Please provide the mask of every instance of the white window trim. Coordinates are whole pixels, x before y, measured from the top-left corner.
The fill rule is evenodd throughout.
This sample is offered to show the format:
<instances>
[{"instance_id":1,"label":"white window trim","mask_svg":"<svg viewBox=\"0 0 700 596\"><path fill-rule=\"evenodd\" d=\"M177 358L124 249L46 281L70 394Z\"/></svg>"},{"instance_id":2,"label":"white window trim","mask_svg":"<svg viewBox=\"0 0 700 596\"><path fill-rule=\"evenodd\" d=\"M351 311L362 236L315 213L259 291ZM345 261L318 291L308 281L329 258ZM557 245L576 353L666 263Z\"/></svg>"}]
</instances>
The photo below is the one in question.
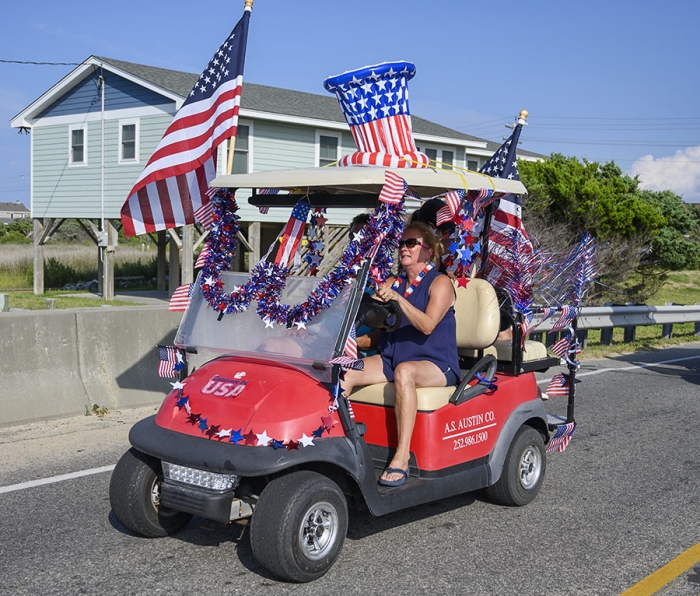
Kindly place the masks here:
<instances>
[{"instance_id":1,"label":"white window trim","mask_svg":"<svg viewBox=\"0 0 700 596\"><path fill-rule=\"evenodd\" d=\"M336 162L342 157L342 133L323 130L315 130L315 142L314 167L320 167L320 136L332 137L337 139L337 147Z\"/></svg>"},{"instance_id":2,"label":"white window trim","mask_svg":"<svg viewBox=\"0 0 700 596\"><path fill-rule=\"evenodd\" d=\"M88 164L88 124L84 122L85 123L74 123L69 125L68 136L68 167L86 167ZM72 132L75 130L83 130L83 162L73 162L72 155Z\"/></svg>"},{"instance_id":3,"label":"white window trim","mask_svg":"<svg viewBox=\"0 0 700 596\"><path fill-rule=\"evenodd\" d=\"M130 118L128 119L122 119L118 120L118 164L140 164L140 119L136 118ZM135 125L135 158L129 159L124 159L122 156L122 134L124 125L131 125Z\"/></svg>"},{"instance_id":4,"label":"white window trim","mask_svg":"<svg viewBox=\"0 0 700 596\"><path fill-rule=\"evenodd\" d=\"M237 125L238 126L246 126L249 128L248 149L248 169L247 173L251 173L255 171L254 168L254 125L253 121L243 120L239 119ZM227 173L229 148L230 146L230 139L227 139L219 146L220 150L221 162L216 164L219 175L226 175Z\"/></svg>"},{"instance_id":5,"label":"white window trim","mask_svg":"<svg viewBox=\"0 0 700 596\"><path fill-rule=\"evenodd\" d=\"M481 166L480 160L479 156L473 155L474 154L465 153L464 166L466 168L468 168L468 161L472 161L476 162L477 166L477 171Z\"/></svg>"}]
</instances>

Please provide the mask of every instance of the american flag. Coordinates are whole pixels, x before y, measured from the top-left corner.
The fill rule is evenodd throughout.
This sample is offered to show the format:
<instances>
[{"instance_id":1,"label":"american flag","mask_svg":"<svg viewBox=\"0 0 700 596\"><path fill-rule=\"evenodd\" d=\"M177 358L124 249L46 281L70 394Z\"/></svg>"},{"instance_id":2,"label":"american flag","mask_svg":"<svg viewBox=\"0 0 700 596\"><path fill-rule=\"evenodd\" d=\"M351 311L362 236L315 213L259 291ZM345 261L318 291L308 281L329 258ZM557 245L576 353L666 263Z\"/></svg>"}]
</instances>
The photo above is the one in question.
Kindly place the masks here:
<instances>
[{"instance_id":1,"label":"american flag","mask_svg":"<svg viewBox=\"0 0 700 596\"><path fill-rule=\"evenodd\" d=\"M522 204L520 195L506 195L500 198L499 204L493 215L489 235L489 260L491 264L503 269L508 267L508 247L512 244L514 232L518 234L526 251L531 252L532 248L522 223ZM486 163L480 168L479 172L493 177L519 180L516 151L524 120L518 120L511 135Z\"/></svg>"},{"instance_id":2,"label":"american flag","mask_svg":"<svg viewBox=\"0 0 700 596\"><path fill-rule=\"evenodd\" d=\"M257 192L258 195L263 194L278 194L280 190L272 189L258 189ZM261 214L265 214L269 213L269 206L259 206L258 209Z\"/></svg>"},{"instance_id":3,"label":"american flag","mask_svg":"<svg viewBox=\"0 0 700 596\"><path fill-rule=\"evenodd\" d=\"M576 423L574 422L558 425L554 436L550 440L546 448L546 452L552 452L554 451L563 452L566 448L571 440L576 428Z\"/></svg>"},{"instance_id":4,"label":"american flag","mask_svg":"<svg viewBox=\"0 0 700 596\"><path fill-rule=\"evenodd\" d=\"M294 257L298 250L304 230L310 207L308 202L301 200L294 205L291 215L281 235L281 242L274 262L285 268Z\"/></svg>"},{"instance_id":5,"label":"american flag","mask_svg":"<svg viewBox=\"0 0 700 596\"><path fill-rule=\"evenodd\" d=\"M576 308L571 305L565 305L562 307L562 311L557 321L555 322L550 331L551 332L559 331L569 326L576 316Z\"/></svg>"},{"instance_id":6,"label":"american flag","mask_svg":"<svg viewBox=\"0 0 700 596\"><path fill-rule=\"evenodd\" d=\"M210 201L206 193L209 181L215 176L215 158L218 145L236 133L250 12L247 6L243 15L200 76L152 155L122 208L121 214L125 235L131 236L195 223L195 211Z\"/></svg>"},{"instance_id":7,"label":"american flag","mask_svg":"<svg viewBox=\"0 0 700 596\"><path fill-rule=\"evenodd\" d=\"M385 171L385 181L378 198L382 202L392 204L399 204L404 195L407 188L407 184L405 180L393 172L389 171Z\"/></svg>"},{"instance_id":8,"label":"american flag","mask_svg":"<svg viewBox=\"0 0 700 596\"><path fill-rule=\"evenodd\" d=\"M548 396L569 396L569 376L563 373L559 373L552 378L547 388L546 392Z\"/></svg>"},{"instance_id":9,"label":"american flag","mask_svg":"<svg viewBox=\"0 0 700 596\"><path fill-rule=\"evenodd\" d=\"M571 343L571 335L567 335L566 337L562 338L549 348L549 350L560 358L564 358L567 354L569 350Z\"/></svg>"},{"instance_id":10,"label":"american flag","mask_svg":"<svg viewBox=\"0 0 700 596\"><path fill-rule=\"evenodd\" d=\"M175 291L169 301L169 312L184 312L189 305L194 287L194 283L190 284L184 284L179 286Z\"/></svg>"},{"instance_id":11,"label":"american flag","mask_svg":"<svg viewBox=\"0 0 700 596\"><path fill-rule=\"evenodd\" d=\"M436 214L436 226L438 227L443 224L451 221L453 217L453 213L451 211L449 206L445 204L445 206L439 209Z\"/></svg>"},{"instance_id":12,"label":"american flag","mask_svg":"<svg viewBox=\"0 0 700 596\"><path fill-rule=\"evenodd\" d=\"M465 193L463 189L449 191L445 194L444 198L452 216L453 216L459 212Z\"/></svg>"},{"instance_id":13,"label":"american flag","mask_svg":"<svg viewBox=\"0 0 700 596\"><path fill-rule=\"evenodd\" d=\"M159 363L158 372L159 376L165 378L177 378L177 372L175 367L178 363L176 348L172 346L158 346Z\"/></svg>"},{"instance_id":14,"label":"american flag","mask_svg":"<svg viewBox=\"0 0 700 596\"><path fill-rule=\"evenodd\" d=\"M204 267L207 256L211 253L211 249L210 249L208 244L206 244L201 251L195 263L195 268L200 268Z\"/></svg>"},{"instance_id":15,"label":"american flag","mask_svg":"<svg viewBox=\"0 0 700 596\"><path fill-rule=\"evenodd\" d=\"M343 369L364 370L364 361L358 358L358 351L356 330L354 324L351 329L344 348L344 354L331 360L330 363L340 365Z\"/></svg>"}]
</instances>

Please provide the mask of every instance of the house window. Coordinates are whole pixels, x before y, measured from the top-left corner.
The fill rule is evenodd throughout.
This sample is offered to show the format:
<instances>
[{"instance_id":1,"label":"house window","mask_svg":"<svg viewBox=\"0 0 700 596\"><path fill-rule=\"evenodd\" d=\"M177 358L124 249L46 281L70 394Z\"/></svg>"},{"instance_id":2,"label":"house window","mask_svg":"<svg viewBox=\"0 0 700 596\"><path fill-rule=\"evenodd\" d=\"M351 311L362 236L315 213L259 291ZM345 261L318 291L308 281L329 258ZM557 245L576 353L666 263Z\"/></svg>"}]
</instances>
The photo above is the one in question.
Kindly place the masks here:
<instances>
[{"instance_id":1,"label":"house window","mask_svg":"<svg viewBox=\"0 0 700 596\"><path fill-rule=\"evenodd\" d=\"M432 162L436 162L437 160L437 153L438 155L437 149L429 148L424 148L424 152Z\"/></svg>"},{"instance_id":2,"label":"house window","mask_svg":"<svg viewBox=\"0 0 700 596\"><path fill-rule=\"evenodd\" d=\"M478 166L478 161L474 160L467 160L467 169L471 171L478 171L479 165Z\"/></svg>"},{"instance_id":3,"label":"house window","mask_svg":"<svg viewBox=\"0 0 700 596\"><path fill-rule=\"evenodd\" d=\"M236 136L232 172L234 174L244 174L249 172L250 152L250 126L238 124L237 128L237 132Z\"/></svg>"},{"instance_id":4,"label":"house window","mask_svg":"<svg viewBox=\"0 0 700 596\"><path fill-rule=\"evenodd\" d=\"M120 162L138 162L138 128L136 122L120 122L120 151L119 158Z\"/></svg>"},{"instance_id":5,"label":"house window","mask_svg":"<svg viewBox=\"0 0 700 596\"><path fill-rule=\"evenodd\" d=\"M453 169L455 151L446 149L438 150L437 148L423 147L422 149L418 148L418 151L422 151L428 158L440 168L449 170Z\"/></svg>"},{"instance_id":6,"label":"house window","mask_svg":"<svg viewBox=\"0 0 700 596\"><path fill-rule=\"evenodd\" d=\"M318 160L317 162L319 167L335 163L339 158L339 138L335 136L323 135L318 135Z\"/></svg>"},{"instance_id":7,"label":"house window","mask_svg":"<svg viewBox=\"0 0 700 596\"><path fill-rule=\"evenodd\" d=\"M70 157L69 161L70 165L86 165L86 127L76 127L70 129L69 137L70 141L69 153Z\"/></svg>"},{"instance_id":8,"label":"house window","mask_svg":"<svg viewBox=\"0 0 700 596\"><path fill-rule=\"evenodd\" d=\"M451 170L454 163L454 152L449 150L442 150L442 168L445 169Z\"/></svg>"}]
</instances>

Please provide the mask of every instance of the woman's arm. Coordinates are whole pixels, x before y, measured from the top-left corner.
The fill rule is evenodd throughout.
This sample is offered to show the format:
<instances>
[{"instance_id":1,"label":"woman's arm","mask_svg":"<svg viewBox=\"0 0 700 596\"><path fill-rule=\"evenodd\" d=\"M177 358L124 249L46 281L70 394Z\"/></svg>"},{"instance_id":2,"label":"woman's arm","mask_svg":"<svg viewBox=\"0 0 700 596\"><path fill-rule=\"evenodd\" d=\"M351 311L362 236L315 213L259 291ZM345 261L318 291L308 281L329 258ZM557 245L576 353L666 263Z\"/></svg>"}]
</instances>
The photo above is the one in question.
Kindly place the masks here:
<instances>
[{"instance_id":1,"label":"woman's arm","mask_svg":"<svg viewBox=\"0 0 700 596\"><path fill-rule=\"evenodd\" d=\"M452 284L447 276L441 275L435 278L429 289L429 299L425 313L415 307L402 295L385 285L382 289L381 296L386 300L397 300L403 314L413 326L427 336L432 332L455 302L455 296Z\"/></svg>"}]
</instances>

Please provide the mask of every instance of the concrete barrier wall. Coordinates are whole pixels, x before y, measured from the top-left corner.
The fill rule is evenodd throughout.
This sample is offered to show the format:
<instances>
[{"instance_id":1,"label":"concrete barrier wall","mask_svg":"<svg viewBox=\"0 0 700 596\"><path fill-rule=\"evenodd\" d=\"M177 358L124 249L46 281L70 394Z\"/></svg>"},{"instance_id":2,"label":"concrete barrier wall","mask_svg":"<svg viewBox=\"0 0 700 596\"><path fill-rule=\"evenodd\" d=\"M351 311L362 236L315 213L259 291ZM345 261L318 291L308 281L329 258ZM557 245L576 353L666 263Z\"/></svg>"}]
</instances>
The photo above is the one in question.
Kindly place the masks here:
<instances>
[{"instance_id":1,"label":"concrete barrier wall","mask_svg":"<svg viewBox=\"0 0 700 596\"><path fill-rule=\"evenodd\" d=\"M156 344L171 344L183 313L169 313L166 306L145 306L141 307L113 307L42 311L18 311L0 313L0 427L34 421L83 414L95 404L111 410L159 403L170 388L169 380L157 376L158 359Z\"/></svg>"}]
</instances>

